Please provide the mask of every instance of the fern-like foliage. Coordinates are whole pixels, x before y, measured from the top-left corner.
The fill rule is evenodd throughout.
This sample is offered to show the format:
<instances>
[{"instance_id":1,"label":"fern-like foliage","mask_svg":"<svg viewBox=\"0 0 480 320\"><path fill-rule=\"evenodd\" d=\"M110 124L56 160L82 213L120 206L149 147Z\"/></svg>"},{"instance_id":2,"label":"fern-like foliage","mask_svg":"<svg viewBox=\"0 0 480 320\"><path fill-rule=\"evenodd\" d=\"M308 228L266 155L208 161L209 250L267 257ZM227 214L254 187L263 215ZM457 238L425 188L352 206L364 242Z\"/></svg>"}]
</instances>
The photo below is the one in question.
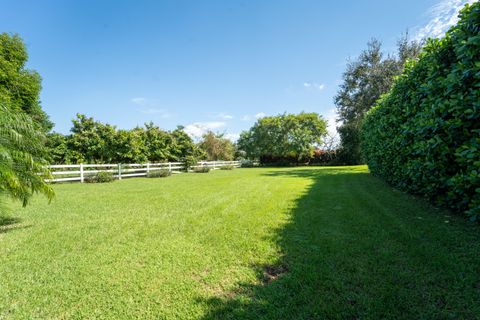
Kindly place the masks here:
<instances>
[{"instance_id":1,"label":"fern-like foliage","mask_svg":"<svg viewBox=\"0 0 480 320\"><path fill-rule=\"evenodd\" d=\"M50 171L46 166L47 150L45 147L45 135L27 114L20 112L11 111L6 106L0 106L0 193L6 194L21 201L25 207L32 195L37 192L44 194L50 201L54 195L53 189L44 181L51 177Z\"/></svg>"}]
</instances>

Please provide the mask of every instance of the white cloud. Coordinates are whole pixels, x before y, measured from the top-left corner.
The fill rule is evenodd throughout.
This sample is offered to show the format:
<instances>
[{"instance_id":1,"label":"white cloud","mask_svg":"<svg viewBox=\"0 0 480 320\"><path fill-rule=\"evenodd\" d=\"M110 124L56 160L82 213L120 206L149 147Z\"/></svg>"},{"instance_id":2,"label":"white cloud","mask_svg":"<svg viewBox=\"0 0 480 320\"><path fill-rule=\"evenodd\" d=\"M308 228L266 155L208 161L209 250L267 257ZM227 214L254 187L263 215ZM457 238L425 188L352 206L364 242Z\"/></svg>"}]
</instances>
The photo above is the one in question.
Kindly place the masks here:
<instances>
[{"instance_id":1,"label":"white cloud","mask_svg":"<svg viewBox=\"0 0 480 320\"><path fill-rule=\"evenodd\" d=\"M217 121L214 121L210 122L196 122L185 126L184 131L189 135L194 138L199 138L209 131L225 127L227 123L223 122Z\"/></svg>"},{"instance_id":2,"label":"white cloud","mask_svg":"<svg viewBox=\"0 0 480 320\"><path fill-rule=\"evenodd\" d=\"M320 91L321 91L325 89L325 84L320 84L313 82L304 82L303 85L306 89L314 89Z\"/></svg>"},{"instance_id":3,"label":"white cloud","mask_svg":"<svg viewBox=\"0 0 480 320\"><path fill-rule=\"evenodd\" d=\"M251 116L249 115L245 115L241 117L241 120L244 121L250 121L251 120Z\"/></svg>"},{"instance_id":4,"label":"white cloud","mask_svg":"<svg viewBox=\"0 0 480 320\"><path fill-rule=\"evenodd\" d=\"M256 116L253 116L257 119L258 119L262 118L266 116L266 114L262 112L260 112L254 115Z\"/></svg>"},{"instance_id":5,"label":"white cloud","mask_svg":"<svg viewBox=\"0 0 480 320\"><path fill-rule=\"evenodd\" d=\"M334 109L330 109L324 116L324 120L325 118L328 122L327 130L330 135L336 135L337 133L336 126L337 128L337 123L336 121L337 117L336 110Z\"/></svg>"},{"instance_id":6,"label":"white cloud","mask_svg":"<svg viewBox=\"0 0 480 320\"><path fill-rule=\"evenodd\" d=\"M227 133L226 135L225 133L225 138L226 138L232 141L232 142L236 142L240 137L240 134L236 133Z\"/></svg>"},{"instance_id":7,"label":"white cloud","mask_svg":"<svg viewBox=\"0 0 480 320\"><path fill-rule=\"evenodd\" d=\"M429 37L436 38L443 36L448 29L452 26L457 23L458 19L458 13L467 3L471 4L475 2L475 0L441 0L439 3L430 8L428 15L430 17L430 21L426 25L422 27L417 31L415 36L416 40L421 40Z\"/></svg>"}]
</instances>

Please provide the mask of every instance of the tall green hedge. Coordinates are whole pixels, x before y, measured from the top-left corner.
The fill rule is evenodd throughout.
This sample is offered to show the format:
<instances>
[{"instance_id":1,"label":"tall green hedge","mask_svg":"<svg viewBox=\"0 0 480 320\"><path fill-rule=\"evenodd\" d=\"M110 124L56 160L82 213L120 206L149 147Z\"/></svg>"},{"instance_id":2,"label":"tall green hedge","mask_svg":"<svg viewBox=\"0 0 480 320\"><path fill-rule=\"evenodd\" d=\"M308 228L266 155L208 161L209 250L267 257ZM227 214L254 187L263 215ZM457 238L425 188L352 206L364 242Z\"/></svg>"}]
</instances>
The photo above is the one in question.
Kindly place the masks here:
<instances>
[{"instance_id":1,"label":"tall green hedge","mask_svg":"<svg viewBox=\"0 0 480 320\"><path fill-rule=\"evenodd\" d=\"M434 203L464 212L473 220L480 220L480 3L477 2L461 10L459 23L450 29L444 38L428 41L419 59L407 65L404 72L396 81L390 92L379 100L376 107L368 113L362 126L362 147L366 161L372 173L384 179L391 184L409 192L426 196Z\"/></svg>"}]
</instances>

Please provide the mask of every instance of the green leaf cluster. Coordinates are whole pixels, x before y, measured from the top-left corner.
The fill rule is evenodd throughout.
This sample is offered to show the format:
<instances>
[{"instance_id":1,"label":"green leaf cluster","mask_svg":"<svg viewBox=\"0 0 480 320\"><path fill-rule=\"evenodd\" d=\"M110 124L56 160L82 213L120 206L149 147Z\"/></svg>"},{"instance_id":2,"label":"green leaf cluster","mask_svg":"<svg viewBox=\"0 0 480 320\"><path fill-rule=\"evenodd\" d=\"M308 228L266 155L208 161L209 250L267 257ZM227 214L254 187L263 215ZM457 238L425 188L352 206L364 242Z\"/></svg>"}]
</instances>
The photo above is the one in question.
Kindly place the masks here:
<instances>
[{"instance_id":1,"label":"green leaf cluster","mask_svg":"<svg viewBox=\"0 0 480 320\"><path fill-rule=\"evenodd\" d=\"M362 126L362 148L371 172L398 187L409 192L423 195L437 204L465 212L473 221L480 218L480 2L467 6L461 11L459 22L447 32L443 39L429 39L418 61L408 63L403 74L399 76L391 90L379 100L376 107L367 114Z\"/></svg>"},{"instance_id":2,"label":"green leaf cluster","mask_svg":"<svg viewBox=\"0 0 480 320\"><path fill-rule=\"evenodd\" d=\"M40 102L41 78L37 72L25 68L28 56L25 45L22 40L18 35L10 35L6 33L0 33L0 105L6 106L10 110L16 112L23 112L31 116L35 124L39 126L44 132L48 132L54 125L49 119L45 112L41 108Z\"/></svg>"}]
</instances>

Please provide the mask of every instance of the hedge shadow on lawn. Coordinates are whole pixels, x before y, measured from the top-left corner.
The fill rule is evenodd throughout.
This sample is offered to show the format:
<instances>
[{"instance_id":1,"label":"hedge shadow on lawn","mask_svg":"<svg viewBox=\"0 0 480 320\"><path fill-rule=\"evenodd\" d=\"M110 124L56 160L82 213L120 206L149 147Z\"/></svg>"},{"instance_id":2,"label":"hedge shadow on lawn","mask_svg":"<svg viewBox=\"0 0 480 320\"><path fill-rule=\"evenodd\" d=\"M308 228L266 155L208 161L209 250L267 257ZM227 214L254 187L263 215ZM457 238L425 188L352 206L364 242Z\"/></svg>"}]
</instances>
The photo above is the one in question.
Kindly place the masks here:
<instances>
[{"instance_id":1,"label":"hedge shadow on lawn","mask_svg":"<svg viewBox=\"0 0 480 320\"><path fill-rule=\"evenodd\" d=\"M309 178L313 182L307 193L298 200L291 213L291 221L282 229L276 231L275 239L283 251L283 255L275 266L252 266L257 273L258 284L240 283L236 290L198 303L206 305L209 311L203 319L287 319L358 318L475 318L480 312L480 233L479 227L446 211L433 208L422 200L394 190L378 179L365 172L355 172L355 168L325 168L317 169L283 170L267 173L273 178Z\"/></svg>"}]
</instances>

